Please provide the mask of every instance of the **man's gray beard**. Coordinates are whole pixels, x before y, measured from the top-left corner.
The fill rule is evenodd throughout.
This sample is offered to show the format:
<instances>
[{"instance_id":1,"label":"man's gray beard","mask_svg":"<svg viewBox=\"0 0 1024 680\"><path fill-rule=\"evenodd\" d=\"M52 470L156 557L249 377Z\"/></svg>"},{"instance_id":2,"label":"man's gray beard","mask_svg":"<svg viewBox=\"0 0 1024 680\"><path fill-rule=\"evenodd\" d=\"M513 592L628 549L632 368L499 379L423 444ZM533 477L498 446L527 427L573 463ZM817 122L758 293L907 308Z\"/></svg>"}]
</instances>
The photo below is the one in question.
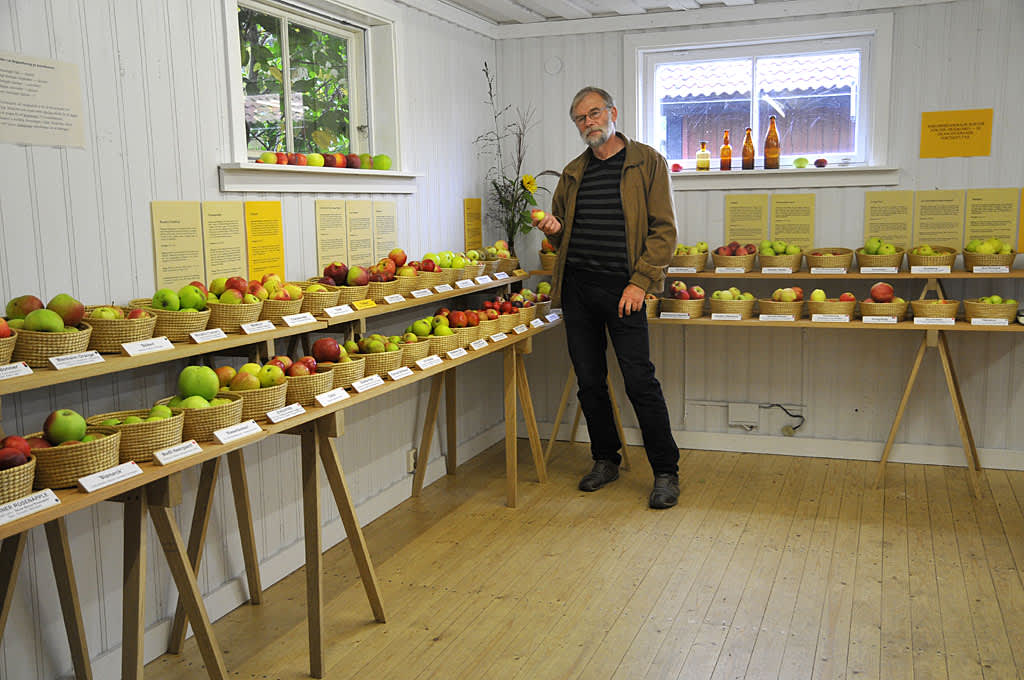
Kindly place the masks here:
<instances>
[{"instance_id":1,"label":"man's gray beard","mask_svg":"<svg viewBox=\"0 0 1024 680\"><path fill-rule=\"evenodd\" d=\"M581 135L584 142L593 149L594 148L598 148L608 141L610 134L608 128L597 126L601 134L596 137L591 137L589 133L593 130L587 129Z\"/></svg>"}]
</instances>

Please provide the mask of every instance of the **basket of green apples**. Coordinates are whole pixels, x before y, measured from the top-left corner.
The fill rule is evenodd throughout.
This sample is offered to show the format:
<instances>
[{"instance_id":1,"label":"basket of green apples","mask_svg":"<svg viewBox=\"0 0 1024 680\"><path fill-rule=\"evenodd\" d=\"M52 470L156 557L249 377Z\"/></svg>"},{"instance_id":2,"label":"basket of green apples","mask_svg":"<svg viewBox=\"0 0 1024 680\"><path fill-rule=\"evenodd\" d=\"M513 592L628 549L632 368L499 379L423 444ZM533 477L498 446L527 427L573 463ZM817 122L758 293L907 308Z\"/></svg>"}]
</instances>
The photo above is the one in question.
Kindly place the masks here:
<instances>
[{"instance_id":1,"label":"basket of green apples","mask_svg":"<svg viewBox=\"0 0 1024 680\"><path fill-rule=\"evenodd\" d=\"M163 405L156 405L149 409L141 409L110 412L89 417L86 422L90 425L113 428L121 433L119 448L119 461L123 463L128 461L145 462L152 460L153 453L181 442L184 423L184 410Z\"/></svg>"}]
</instances>

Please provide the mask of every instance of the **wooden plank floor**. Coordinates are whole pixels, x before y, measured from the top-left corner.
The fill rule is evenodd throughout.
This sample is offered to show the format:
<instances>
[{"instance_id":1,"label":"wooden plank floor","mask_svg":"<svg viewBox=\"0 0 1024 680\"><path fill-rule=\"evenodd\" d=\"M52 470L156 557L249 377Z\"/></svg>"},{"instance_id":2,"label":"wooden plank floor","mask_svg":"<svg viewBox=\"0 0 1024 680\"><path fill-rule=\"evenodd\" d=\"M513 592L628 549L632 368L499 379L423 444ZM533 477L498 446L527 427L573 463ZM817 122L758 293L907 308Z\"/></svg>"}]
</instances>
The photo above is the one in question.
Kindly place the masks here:
<instances>
[{"instance_id":1,"label":"wooden plank floor","mask_svg":"<svg viewBox=\"0 0 1024 680\"><path fill-rule=\"evenodd\" d=\"M973 501L962 468L889 464L885 489L874 490L875 463L720 452L684 452L680 461L682 496L678 507L658 512L645 507L652 474L643 460L609 487L588 495L576 490L576 481L590 467L587 447L556 445L546 486L533 482L527 444L520 441L520 509L504 507L503 449L498 445L364 528L390 620L374 623L348 546L338 545L325 555L327 678L446 679L639 679L839 678L1010 679L1024 676L1024 472L989 470L982 474L983 497ZM233 678L308 678L302 569L266 590L263 606L239 608L214 625ZM165 655L146 666L147 678L205 678L196 645L191 638L180 656Z\"/></svg>"}]
</instances>

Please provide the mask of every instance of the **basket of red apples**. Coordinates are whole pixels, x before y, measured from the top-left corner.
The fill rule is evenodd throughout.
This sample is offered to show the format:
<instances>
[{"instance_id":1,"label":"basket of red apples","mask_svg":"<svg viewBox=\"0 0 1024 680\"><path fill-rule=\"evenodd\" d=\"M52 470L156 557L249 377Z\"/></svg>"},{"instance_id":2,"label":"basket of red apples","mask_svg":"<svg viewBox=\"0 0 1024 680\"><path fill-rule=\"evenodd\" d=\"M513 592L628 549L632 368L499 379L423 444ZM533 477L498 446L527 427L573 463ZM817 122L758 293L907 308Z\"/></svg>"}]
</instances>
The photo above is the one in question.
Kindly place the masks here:
<instances>
[{"instance_id":1,"label":"basket of red apples","mask_svg":"<svg viewBox=\"0 0 1024 680\"><path fill-rule=\"evenodd\" d=\"M12 354L17 338L14 329L11 328L6 319L0 318L0 366L8 363Z\"/></svg>"},{"instance_id":2,"label":"basket of red apples","mask_svg":"<svg viewBox=\"0 0 1024 680\"><path fill-rule=\"evenodd\" d=\"M739 314L742 319L752 318L756 299L754 295L748 291L743 293L735 286L728 289L716 290L711 294L710 305L712 314Z\"/></svg>"},{"instance_id":3,"label":"basket of red apples","mask_svg":"<svg viewBox=\"0 0 1024 680\"><path fill-rule=\"evenodd\" d=\"M11 435L0 441L0 504L5 504L23 497L31 493L36 465L36 459L32 454L32 450L28 442L25 438L15 435Z\"/></svg>"},{"instance_id":4,"label":"basket of red apples","mask_svg":"<svg viewBox=\"0 0 1024 680\"><path fill-rule=\"evenodd\" d=\"M479 323L480 319L478 310L470 310L452 310L447 313L449 325L455 333L459 340L460 346L466 346L480 337L480 330Z\"/></svg>"},{"instance_id":5,"label":"basket of red apples","mask_svg":"<svg viewBox=\"0 0 1024 680\"><path fill-rule=\"evenodd\" d=\"M211 313L207 324L208 328L219 328L226 333L239 333L242 325L256 321L260 318L263 302L270 297L270 292L261 279L248 280L241 276L215 278L209 283L207 308ZM275 277L270 285L275 291L280 283L278 276L269 274L265 277L268 281Z\"/></svg>"},{"instance_id":6,"label":"basket of red apples","mask_svg":"<svg viewBox=\"0 0 1024 680\"><path fill-rule=\"evenodd\" d=\"M901 320L905 317L908 305L904 299L896 296L893 286L886 282L876 282L871 287L868 296L859 303L861 316L891 316Z\"/></svg>"},{"instance_id":7,"label":"basket of red apples","mask_svg":"<svg viewBox=\"0 0 1024 680\"><path fill-rule=\"evenodd\" d=\"M820 289L814 289L809 296L807 303L808 311L810 315L821 314L838 314L850 316L852 319L856 305L856 298L851 292L845 292L841 294L836 298L830 298L824 290Z\"/></svg>"},{"instance_id":8,"label":"basket of red apples","mask_svg":"<svg viewBox=\"0 0 1024 680\"><path fill-rule=\"evenodd\" d=\"M727 268L740 268L745 272L750 272L753 268L755 259L758 248L753 244L740 245L736 240L730 243L716 248L712 253L712 259L716 268L720 267Z\"/></svg>"},{"instance_id":9,"label":"basket of red apples","mask_svg":"<svg viewBox=\"0 0 1024 680\"><path fill-rule=\"evenodd\" d=\"M835 247L833 248L815 248L806 253L805 256L809 269L818 268L840 268L849 270L853 260L853 249Z\"/></svg>"},{"instance_id":10,"label":"basket of red apples","mask_svg":"<svg viewBox=\"0 0 1024 680\"><path fill-rule=\"evenodd\" d=\"M338 304L347 304L366 298L369 285L369 272L367 268L356 266L350 267L341 261L334 261L324 267L322 276L307 280L311 283L319 283L326 286L333 286L338 288Z\"/></svg>"},{"instance_id":11,"label":"basket of red apples","mask_svg":"<svg viewBox=\"0 0 1024 680\"><path fill-rule=\"evenodd\" d=\"M672 280L667 289L668 295L659 301L657 307L659 312L680 313L687 313L691 319L700 317L704 315L705 293L702 287L695 285L687 286L685 282L678 280Z\"/></svg>"},{"instance_id":12,"label":"basket of red apples","mask_svg":"<svg viewBox=\"0 0 1024 680\"><path fill-rule=\"evenodd\" d=\"M260 320L268 320L277 325L281 325L283 317L298 313L302 307L303 289L295 283L284 283L278 274L270 274L263 277L263 284L269 295L263 302L260 314Z\"/></svg>"},{"instance_id":13,"label":"basket of red apples","mask_svg":"<svg viewBox=\"0 0 1024 680\"><path fill-rule=\"evenodd\" d=\"M275 356L264 365L255 362L247 363L238 369L225 365L215 369L222 391L238 395L243 400L240 420L259 419L265 418L266 412L286 406L286 371L293 363L289 356Z\"/></svg>"},{"instance_id":14,"label":"basket of red apples","mask_svg":"<svg viewBox=\"0 0 1024 680\"><path fill-rule=\"evenodd\" d=\"M285 371L286 388L286 403L298 403L305 406L314 404L316 396L332 389L334 381L333 367L335 362L324 362L328 365L322 365L311 355L306 355L292 362ZM330 339L336 347L337 342Z\"/></svg>"},{"instance_id":15,"label":"basket of red apples","mask_svg":"<svg viewBox=\"0 0 1024 680\"><path fill-rule=\"evenodd\" d=\"M788 315L793 316L794 320L801 318L804 302L804 294L802 288L798 286L789 287L776 289L770 298L757 300L760 314L779 315Z\"/></svg>"}]
</instances>

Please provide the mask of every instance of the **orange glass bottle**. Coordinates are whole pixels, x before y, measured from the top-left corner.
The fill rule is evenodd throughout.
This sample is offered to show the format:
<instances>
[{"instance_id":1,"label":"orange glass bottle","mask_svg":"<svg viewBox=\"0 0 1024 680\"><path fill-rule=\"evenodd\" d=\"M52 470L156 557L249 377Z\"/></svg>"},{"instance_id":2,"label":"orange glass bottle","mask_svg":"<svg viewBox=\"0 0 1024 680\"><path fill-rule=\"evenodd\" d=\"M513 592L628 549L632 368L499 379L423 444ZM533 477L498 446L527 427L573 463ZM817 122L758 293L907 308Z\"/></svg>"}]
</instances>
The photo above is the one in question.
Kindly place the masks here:
<instances>
[{"instance_id":1,"label":"orange glass bottle","mask_svg":"<svg viewBox=\"0 0 1024 680\"><path fill-rule=\"evenodd\" d=\"M754 169L755 155L755 150L752 138L752 128L746 127L745 137L742 148L742 169L746 170L750 169Z\"/></svg>"},{"instance_id":2,"label":"orange glass bottle","mask_svg":"<svg viewBox=\"0 0 1024 680\"><path fill-rule=\"evenodd\" d=\"M723 143L720 149L720 170L724 171L731 170L732 164L732 148L730 144L729 134L729 130L724 130Z\"/></svg>"},{"instance_id":3,"label":"orange glass bottle","mask_svg":"<svg viewBox=\"0 0 1024 680\"><path fill-rule=\"evenodd\" d=\"M779 169L780 165L780 145L775 116L770 116L769 121L769 129L766 136L764 146L764 169Z\"/></svg>"}]
</instances>

